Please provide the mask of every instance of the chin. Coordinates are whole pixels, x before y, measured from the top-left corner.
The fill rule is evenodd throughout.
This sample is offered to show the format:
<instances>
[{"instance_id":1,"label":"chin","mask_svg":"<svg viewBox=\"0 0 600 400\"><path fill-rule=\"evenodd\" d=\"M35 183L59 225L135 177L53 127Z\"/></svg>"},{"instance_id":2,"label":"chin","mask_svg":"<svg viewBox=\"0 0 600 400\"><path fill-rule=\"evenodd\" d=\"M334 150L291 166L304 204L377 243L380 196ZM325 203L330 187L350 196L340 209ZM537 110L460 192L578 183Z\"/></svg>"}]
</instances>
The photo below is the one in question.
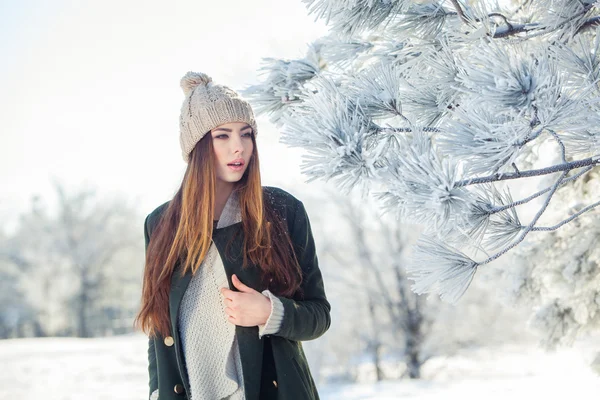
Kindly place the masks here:
<instances>
[{"instance_id":1,"label":"chin","mask_svg":"<svg viewBox=\"0 0 600 400\"><path fill-rule=\"evenodd\" d=\"M225 182L231 183L235 183L240 181L243 177L244 175L242 174L238 176L231 176L231 175L223 177L219 177L219 179Z\"/></svg>"},{"instance_id":2,"label":"chin","mask_svg":"<svg viewBox=\"0 0 600 400\"><path fill-rule=\"evenodd\" d=\"M241 171L237 173L233 173L232 171L226 170L219 171L217 175L217 179L228 183L236 183L238 182L248 174L248 169L243 170L245 171Z\"/></svg>"}]
</instances>

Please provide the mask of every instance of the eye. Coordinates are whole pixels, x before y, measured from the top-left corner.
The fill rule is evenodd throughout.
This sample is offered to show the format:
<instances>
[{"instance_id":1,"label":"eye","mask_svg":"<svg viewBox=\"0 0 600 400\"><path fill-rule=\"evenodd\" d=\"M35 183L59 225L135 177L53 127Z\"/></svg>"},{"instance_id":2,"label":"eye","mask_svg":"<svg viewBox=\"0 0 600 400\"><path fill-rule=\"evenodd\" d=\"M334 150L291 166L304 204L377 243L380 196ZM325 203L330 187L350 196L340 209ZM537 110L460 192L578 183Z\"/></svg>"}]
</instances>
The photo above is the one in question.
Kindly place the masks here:
<instances>
[{"instance_id":1,"label":"eye","mask_svg":"<svg viewBox=\"0 0 600 400\"><path fill-rule=\"evenodd\" d=\"M216 139L221 139L228 138L228 135L226 134L219 134L213 137Z\"/></svg>"},{"instance_id":2,"label":"eye","mask_svg":"<svg viewBox=\"0 0 600 400\"><path fill-rule=\"evenodd\" d=\"M242 137L252 137L252 131L248 132L247 132L243 134L242 133Z\"/></svg>"}]
</instances>

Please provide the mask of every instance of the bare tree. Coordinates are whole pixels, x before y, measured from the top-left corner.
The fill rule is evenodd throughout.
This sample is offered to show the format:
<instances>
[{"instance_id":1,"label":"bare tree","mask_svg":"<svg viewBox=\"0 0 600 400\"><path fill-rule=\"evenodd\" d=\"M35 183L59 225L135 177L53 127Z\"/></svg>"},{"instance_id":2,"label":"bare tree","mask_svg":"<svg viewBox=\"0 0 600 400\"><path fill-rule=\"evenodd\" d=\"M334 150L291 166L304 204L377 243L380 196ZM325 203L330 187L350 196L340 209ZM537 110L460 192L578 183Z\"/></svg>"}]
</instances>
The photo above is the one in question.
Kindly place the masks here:
<instances>
[{"instance_id":1,"label":"bare tree","mask_svg":"<svg viewBox=\"0 0 600 400\"><path fill-rule=\"evenodd\" d=\"M343 281L350 287L356 290L356 295L362 298L367 311L365 324L356 325L356 333L365 344L366 351L372 358L378 381L385 378L382 366L382 354L386 344L384 331L388 328L395 343L402 343L403 363L407 366L404 374L413 379L421 378L421 368L430 356L424 352L423 344L431 326L431 316L427 314L426 299L417 295L411 291L402 264L403 254L409 239L407 234L403 232L399 225L389 223L373 212L367 213L368 208L357 206L351 197L330 195L342 216L341 225L349 228L344 239L347 250L341 250L340 243L329 242L322 250L336 260L345 270Z\"/></svg>"},{"instance_id":2,"label":"bare tree","mask_svg":"<svg viewBox=\"0 0 600 400\"><path fill-rule=\"evenodd\" d=\"M21 286L37 309L40 322L47 334L74 335L86 337L102 334L104 329L110 328L110 321L105 320L106 314L111 313L120 316L124 297L138 297L133 293L118 295L121 290L115 288L126 288L141 272L143 257L134 254L144 254L140 249L143 243L140 237L140 217L134 207L121 198L103 199L93 190L85 189L70 193L61 184L54 182L56 193L56 212L50 212L40 198L33 198L31 211L22 216L17 230L11 241L10 258L19 269ZM129 304L129 314L133 313Z\"/></svg>"},{"instance_id":3,"label":"bare tree","mask_svg":"<svg viewBox=\"0 0 600 400\"><path fill-rule=\"evenodd\" d=\"M22 289L19 285L19 267L25 267L24 262L15 257L10 251L10 243L9 238L5 236L3 232L0 232L0 338L18 337L23 336L28 325L35 329L37 335L41 335L39 324L36 324L31 307L24 294Z\"/></svg>"}]
</instances>

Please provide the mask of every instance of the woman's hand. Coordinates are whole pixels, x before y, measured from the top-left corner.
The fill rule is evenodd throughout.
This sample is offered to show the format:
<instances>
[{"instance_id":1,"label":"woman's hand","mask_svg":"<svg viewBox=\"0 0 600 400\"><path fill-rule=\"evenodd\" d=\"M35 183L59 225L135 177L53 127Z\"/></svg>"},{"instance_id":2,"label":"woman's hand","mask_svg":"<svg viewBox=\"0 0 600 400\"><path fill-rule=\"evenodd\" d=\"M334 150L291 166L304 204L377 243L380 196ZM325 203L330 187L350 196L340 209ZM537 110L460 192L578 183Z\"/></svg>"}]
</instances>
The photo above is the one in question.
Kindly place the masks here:
<instances>
[{"instance_id":1,"label":"woman's hand","mask_svg":"<svg viewBox=\"0 0 600 400\"><path fill-rule=\"evenodd\" d=\"M232 284L240 291L238 292L225 288L221 288L221 292L225 297L225 301L226 307L225 311L228 316L228 321L238 326L250 327L265 324L271 312L271 303L270 299L259 292L242 283L235 274L232 277Z\"/></svg>"}]
</instances>

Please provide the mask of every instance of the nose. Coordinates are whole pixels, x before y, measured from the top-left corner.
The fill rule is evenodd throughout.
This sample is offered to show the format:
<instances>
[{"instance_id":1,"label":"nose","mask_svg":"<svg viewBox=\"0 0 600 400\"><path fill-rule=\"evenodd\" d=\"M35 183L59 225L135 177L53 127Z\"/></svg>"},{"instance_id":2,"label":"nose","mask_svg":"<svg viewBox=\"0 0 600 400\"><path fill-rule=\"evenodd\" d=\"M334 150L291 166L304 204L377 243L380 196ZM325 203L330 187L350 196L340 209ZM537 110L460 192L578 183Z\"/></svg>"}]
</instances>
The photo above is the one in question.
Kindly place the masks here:
<instances>
[{"instance_id":1,"label":"nose","mask_svg":"<svg viewBox=\"0 0 600 400\"><path fill-rule=\"evenodd\" d=\"M231 149L234 154L237 153L241 154L244 150L241 136L239 135L235 135L234 133L232 140L230 141L231 147Z\"/></svg>"}]
</instances>

